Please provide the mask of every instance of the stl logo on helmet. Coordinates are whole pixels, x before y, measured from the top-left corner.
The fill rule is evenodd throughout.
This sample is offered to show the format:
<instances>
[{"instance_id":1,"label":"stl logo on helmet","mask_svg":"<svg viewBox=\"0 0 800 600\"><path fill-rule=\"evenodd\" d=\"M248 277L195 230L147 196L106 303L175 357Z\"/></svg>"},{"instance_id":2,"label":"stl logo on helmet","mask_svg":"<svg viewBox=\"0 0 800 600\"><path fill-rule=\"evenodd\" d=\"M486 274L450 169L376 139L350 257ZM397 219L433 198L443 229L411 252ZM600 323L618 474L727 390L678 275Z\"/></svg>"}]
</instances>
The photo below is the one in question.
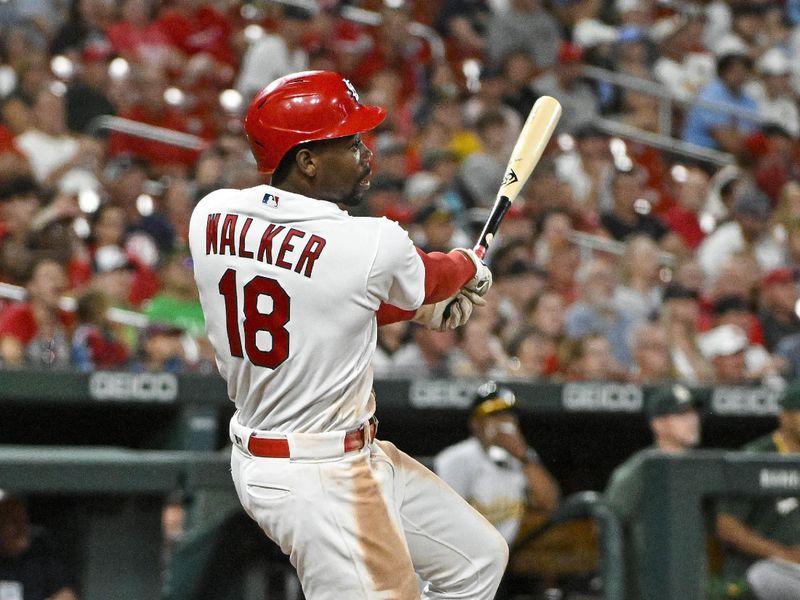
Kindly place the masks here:
<instances>
[{"instance_id":1,"label":"stl logo on helmet","mask_svg":"<svg viewBox=\"0 0 800 600\"><path fill-rule=\"evenodd\" d=\"M360 100L359 96L355 88L351 82L347 79L343 77L343 81L348 90L348 92L353 98L358 103Z\"/></svg>"}]
</instances>

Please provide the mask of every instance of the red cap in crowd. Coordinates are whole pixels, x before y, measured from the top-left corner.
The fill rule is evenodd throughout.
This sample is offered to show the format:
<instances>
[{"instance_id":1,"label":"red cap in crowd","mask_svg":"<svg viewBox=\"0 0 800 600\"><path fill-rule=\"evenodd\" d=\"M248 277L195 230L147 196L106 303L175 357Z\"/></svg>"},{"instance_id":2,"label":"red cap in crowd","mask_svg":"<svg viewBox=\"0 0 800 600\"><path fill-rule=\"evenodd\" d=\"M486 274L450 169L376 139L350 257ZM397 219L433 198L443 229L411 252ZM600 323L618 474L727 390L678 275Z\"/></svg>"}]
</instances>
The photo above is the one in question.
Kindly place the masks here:
<instances>
[{"instance_id":1,"label":"red cap in crowd","mask_svg":"<svg viewBox=\"0 0 800 600\"><path fill-rule=\"evenodd\" d=\"M786 267L774 269L765 274L762 279L762 287L764 287L775 284L786 283L793 283L796 278L793 269Z\"/></svg>"},{"instance_id":2,"label":"red cap in crowd","mask_svg":"<svg viewBox=\"0 0 800 600\"><path fill-rule=\"evenodd\" d=\"M580 62L583 57L583 52L582 48L569 42L562 42L558 52L557 59L559 63L564 64Z\"/></svg>"}]
</instances>

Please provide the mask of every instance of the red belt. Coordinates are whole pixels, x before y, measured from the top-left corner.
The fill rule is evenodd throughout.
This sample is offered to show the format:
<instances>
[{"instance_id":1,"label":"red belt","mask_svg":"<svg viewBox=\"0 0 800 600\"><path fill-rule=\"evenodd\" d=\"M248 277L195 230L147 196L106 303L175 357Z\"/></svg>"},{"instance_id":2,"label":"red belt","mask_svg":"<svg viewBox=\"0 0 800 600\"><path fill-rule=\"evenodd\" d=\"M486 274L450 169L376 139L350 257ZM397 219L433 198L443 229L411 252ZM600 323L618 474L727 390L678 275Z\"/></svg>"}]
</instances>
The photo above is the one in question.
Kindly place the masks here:
<instances>
[{"instance_id":1,"label":"red belt","mask_svg":"<svg viewBox=\"0 0 800 600\"><path fill-rule=\"evenodd\" d=\"M251 435L248 440L247 447L251 455L259 457L282 458L290 458L290 453L289 444L287 438L262 438ZM373 417L358 429L347 432L344 437L343 444L344 453L360 450L370 440L374 439L377 431L378 422L377 418ZM369 426L369 438L364 437L367 430Z\"/></svg>"}]
</instances>

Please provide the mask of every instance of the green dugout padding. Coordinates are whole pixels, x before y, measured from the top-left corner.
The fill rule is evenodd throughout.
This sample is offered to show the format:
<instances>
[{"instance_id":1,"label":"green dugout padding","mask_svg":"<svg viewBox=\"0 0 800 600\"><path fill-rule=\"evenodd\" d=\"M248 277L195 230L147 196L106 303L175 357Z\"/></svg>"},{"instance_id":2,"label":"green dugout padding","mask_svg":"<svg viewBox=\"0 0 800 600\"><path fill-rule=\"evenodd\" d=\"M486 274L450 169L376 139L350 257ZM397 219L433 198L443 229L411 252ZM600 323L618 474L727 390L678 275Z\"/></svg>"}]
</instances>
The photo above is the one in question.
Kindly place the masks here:
<instances>
[{"instance_id":1,"label":"green dugout padding","mask_svg":"<svg viewBox=\"0 0 800 600\"><path fill-rule=\"evenodd\" d=\"M703 509L704 501L727 495L752 496L800 496L800 456L778 456L771 454L707 451L696 451L687 456L652 455L644 463L644 495L640 517L645 539L645 552L643 558L643 597L649 600L700 600L706 597L707 583L705 575L706 533Z\"/></svg>"}]
</instances>

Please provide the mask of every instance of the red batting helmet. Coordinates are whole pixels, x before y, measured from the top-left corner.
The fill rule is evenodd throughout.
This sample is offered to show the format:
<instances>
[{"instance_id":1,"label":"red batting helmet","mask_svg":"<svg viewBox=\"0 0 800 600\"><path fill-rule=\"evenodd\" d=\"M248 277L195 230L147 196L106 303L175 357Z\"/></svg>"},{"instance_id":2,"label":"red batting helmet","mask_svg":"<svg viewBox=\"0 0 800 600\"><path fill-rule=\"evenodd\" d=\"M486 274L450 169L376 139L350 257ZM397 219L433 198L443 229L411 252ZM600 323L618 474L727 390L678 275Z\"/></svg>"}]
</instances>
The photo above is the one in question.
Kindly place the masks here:
<instances>
[{"instance_id":1,"label":"red batting helmet","mask_svg":"<svg viewBox=\"0 0 800 600\"><path fill-rule=\"evenodd\" d=\"M351 83L339 74L331 71L308 71L288 75L272 82L254 97L248 109L244 123L250 146L260 172L270 174L274 172L283 157L292 147L306 142L350 136L373 129L383 121L386 115L385 108L360 104L358 95Z\"/></svg>"}]
</instances>

